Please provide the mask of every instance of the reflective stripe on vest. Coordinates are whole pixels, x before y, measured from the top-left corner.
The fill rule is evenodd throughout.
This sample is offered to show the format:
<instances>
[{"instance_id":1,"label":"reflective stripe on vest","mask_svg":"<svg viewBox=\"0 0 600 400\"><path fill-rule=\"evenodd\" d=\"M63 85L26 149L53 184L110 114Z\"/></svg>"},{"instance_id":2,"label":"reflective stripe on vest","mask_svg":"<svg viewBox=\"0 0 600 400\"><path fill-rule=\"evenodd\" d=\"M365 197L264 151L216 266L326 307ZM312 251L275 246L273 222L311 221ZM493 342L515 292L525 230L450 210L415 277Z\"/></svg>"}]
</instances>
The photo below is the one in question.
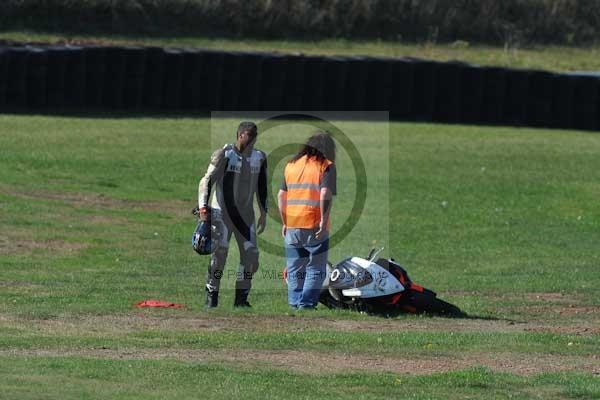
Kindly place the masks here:
<instances>
[{"instance_id":1,"label":"reflective stripe on vest","mask_svg":"<svg viewBox=\"0 0 600 400\"><path fill-rule=\"evenodd\" d=\"M287 227L294 228L312 229L318 227L321 218L320 201L320 182L327 167L332 164L329 160L325 160L321 163L314 158L309 158L304 156L294 162L291 162L286 165L284 175L287 188L287 204L284 213Z\"/></svg>"}]
</instances>

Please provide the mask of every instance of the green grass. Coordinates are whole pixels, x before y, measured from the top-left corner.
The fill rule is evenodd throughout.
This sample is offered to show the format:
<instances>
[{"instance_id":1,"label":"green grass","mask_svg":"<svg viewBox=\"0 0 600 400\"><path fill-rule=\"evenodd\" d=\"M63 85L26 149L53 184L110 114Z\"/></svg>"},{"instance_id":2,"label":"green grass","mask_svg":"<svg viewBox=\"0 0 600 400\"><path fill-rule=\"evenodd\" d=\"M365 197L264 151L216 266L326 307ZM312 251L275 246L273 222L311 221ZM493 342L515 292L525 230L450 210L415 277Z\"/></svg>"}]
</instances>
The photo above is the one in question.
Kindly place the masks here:
<instances>
[{"instance_id":1,"label":"green grass","mask_svg":"<svg viewBox=\"0 0 600 400\"><path fill-rule=\"evenodd\" d=\"M412 57L442 61L452 61L457 60L478 65L536 69L552 71L600 71L600 51L597 46L587 47L559 46L539 46L507 48L457 42L452 44L422 43L417 44L388 41L354 41L335 39L312 41L237 39L216 39L197 37L138 37L111 35L94 36L86 35L63 35L25 31L0 31L0 40L52 43L98 43L124 45L208 48L235 51L271 51L289 54L337 55L356 56Z\"/></svg>"},{"instance_id":2,"label":"green grass","mask_svg":"<svg viewBox=\"0 0 600 400\"><path fill-rule=\"evenodd\" d=\"M232 310L232 281L225 283L219 310L204 312L202 282L208 261L192 252L189 239L196 224L189 212L196 200L197 184L212 151L233 137L236 119L47 117L2 115L0 121L0 382L1 398L197 398L200 393L209 397L296 398L317 397L399 398L600 398L598 379L589 370L599 351L600 215L598 172L600 168L600 135L583 132L395 123L386 123L334 121L355 143L368 169L367 206L354 231L331 252L331 260L366 253L373 240L386 246L384 254L400 261L415 280L476 318L461 320L406 316L388 320L349 312L320 310L313 314L293 315L287 310L285 288L277 274L285 263L281 254L261 253L261 267L251 299L252 311ZM418 376L368 369L361 375L351 367L328 374L322 370L309 373L252 359L247 351L284 353L296 350L323 357L371 357L396 360L473 360L465 367ZM334 231L348 214L355 188L350 157L340 150L338 164L339 193L334 205ZM311 128L296 123L264 134L258 146L269 152L281 144L306 137ZM136 301L155 298L186 304L186 309L141 311L131 307ZM499 355L522 365L533 364L533 374L486 368ZM184 359L175 355L205 350L220 354L240 352L240 360ZM101 349L141 353L140 359L102 358ZM279 244L278 223L271 218L264 239ZM239 257L233 244L226 271L234 271ZM283 164L275 166L272 187L276 191ZM153 359L154 350L167 354L167 358ZM566 373L550 368L565 362ZM572 372L582 362L583 373Z\"/></svg>"},{"instance_id":3,"label":"green grass","mask_svg":"<svg viewBox=\"0 0 600 400\"><path fill-rule=\"evenodd\" d=\"M150 329L131 332L105 332L100 336L95 332L79 332L65 333L61 336L33 333L24 325L18 328L0 329L3 335L0 341L1 348L36 349L60 349L80 350L104 348L115 349L124 348L186 350L259 350L295 350L299 348L304 351L322 354L334 354L341 349L351 349L354 354L365 356L396 357L410 356L414 358L431 356L452 358L458 352L476 354L486 353L539 355L550 354L557 356L593 356L600 345L600 338L542 333L471 332L461 333L437 331L433 332L339 332L323 329L305 329L299 333L285 328L275 331L256 331L252 332L226 331L217 335L212 332L194 332L190 330L164 330ZM295 322L289 317L286 322L291 325Z\"/></svg>"},{"instance_id":4,"label":"green grass","mask_svg":"<svg viewBox=\"0 0 600 400\"><path fill-rule=\"evenodd\" d=\"M315 376L272 370L246 370L237 365L185 364L169 361L120 361L41 358L35 362L19 359L9 359L11 368L0 366L0 378L4 382L5 398L37 399L41 391L49 398L79 399L96 398L161 399L168 398L195 399L199 396L220 399L228 399L241 396L252 399L275 398L307 399L315 397L337 399L347 398L370 399L400 398L405 399L452 399L475 398L485 392L486 398L509 399L523 399L594 398L598 393L598 383L577 374L547 374L531 380L516 377L506 374L496 374L484 369L475 369L426 377L399 376L385 373L367 376L354 373L343 375ZM508 394L505 388L512 388Z\"/></svg>"}]
</instances>

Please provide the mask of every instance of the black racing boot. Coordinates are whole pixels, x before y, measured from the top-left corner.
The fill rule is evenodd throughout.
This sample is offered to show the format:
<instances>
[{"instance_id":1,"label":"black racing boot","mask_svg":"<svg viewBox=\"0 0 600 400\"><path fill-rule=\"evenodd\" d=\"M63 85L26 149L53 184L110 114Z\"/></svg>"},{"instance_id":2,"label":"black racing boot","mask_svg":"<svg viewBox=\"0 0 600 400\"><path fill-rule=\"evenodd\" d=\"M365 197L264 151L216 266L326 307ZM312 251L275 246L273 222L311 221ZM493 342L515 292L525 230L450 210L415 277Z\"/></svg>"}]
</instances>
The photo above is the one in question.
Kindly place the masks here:
<instances>
[{"instance_id":1,"label":"black racing boot","mask_svg":"<svg viewBox=\"0 0 600 400\"><path fill-rule=\"evenodd\" d=\"M251 304L247 301L249 290L244 289L240 290L241 289L236 289L235 294L234 307L250 308Z\"/></svg>"},{"instance_id":2,"label":"black racing boot","mask_svg":"<svg viewBox=\"0 0 600 400\"><path fill-rule=\"evenodd\" d=\"M206 297L206 302L205 307L208 309L212 308L216 308L218 305L218 296L219 292L217 291L210 291L206 289L207 296Z\"/></svg>"}]
</instances>

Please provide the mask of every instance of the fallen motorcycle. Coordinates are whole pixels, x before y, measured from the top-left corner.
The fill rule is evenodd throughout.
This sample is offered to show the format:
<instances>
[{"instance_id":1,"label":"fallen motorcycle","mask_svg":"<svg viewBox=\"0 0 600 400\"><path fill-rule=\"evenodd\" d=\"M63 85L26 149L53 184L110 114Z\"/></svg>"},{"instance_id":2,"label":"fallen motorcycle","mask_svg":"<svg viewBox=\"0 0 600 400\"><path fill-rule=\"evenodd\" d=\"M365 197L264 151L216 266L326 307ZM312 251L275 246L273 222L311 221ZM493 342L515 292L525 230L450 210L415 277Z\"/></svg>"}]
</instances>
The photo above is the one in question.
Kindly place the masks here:
<instances>
[{"instance_id":1,"label":"fallen motorcycle","mask_svg":"<svg viewBox=\"0 0 600 400\"><path fill-rule=\"evenodd\" d=\"M438 298L436 293L413 282L404 268L393 259L376 258L383 249L377 250L373 249L367 258L353 257L346 258L335 265L328 264L326 278L322 286L320 302L329 308L349 309L365 313L389 316L402 313L422 313L453 317L466 317L465 313L456 306Z\"/></svg>"}]
</instances>

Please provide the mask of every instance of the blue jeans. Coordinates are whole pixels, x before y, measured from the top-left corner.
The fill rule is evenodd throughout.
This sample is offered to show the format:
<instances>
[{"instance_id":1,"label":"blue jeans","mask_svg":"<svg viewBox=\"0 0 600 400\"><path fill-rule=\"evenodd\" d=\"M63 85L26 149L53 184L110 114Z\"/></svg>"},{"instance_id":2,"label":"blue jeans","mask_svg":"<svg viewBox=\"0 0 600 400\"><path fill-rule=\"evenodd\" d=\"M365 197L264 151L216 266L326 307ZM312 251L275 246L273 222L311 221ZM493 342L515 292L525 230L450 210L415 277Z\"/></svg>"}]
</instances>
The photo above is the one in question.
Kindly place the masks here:
<instances>
[{"instance_id":1,"label":"blue jeans","mask_svg":"<svg viewBox=\"0 0 600 400\"><path fill-rule=\"evenodd\" d=\"M315 308L318 303L322 284L326 276L326 269L328 252L329 240L327 236L319 240L315 239L315 233L318 229L310 229L288 228L285 237L286 261L288 273L288 303L292 308L305 309Z\"/></svg>"}]
</instances>

